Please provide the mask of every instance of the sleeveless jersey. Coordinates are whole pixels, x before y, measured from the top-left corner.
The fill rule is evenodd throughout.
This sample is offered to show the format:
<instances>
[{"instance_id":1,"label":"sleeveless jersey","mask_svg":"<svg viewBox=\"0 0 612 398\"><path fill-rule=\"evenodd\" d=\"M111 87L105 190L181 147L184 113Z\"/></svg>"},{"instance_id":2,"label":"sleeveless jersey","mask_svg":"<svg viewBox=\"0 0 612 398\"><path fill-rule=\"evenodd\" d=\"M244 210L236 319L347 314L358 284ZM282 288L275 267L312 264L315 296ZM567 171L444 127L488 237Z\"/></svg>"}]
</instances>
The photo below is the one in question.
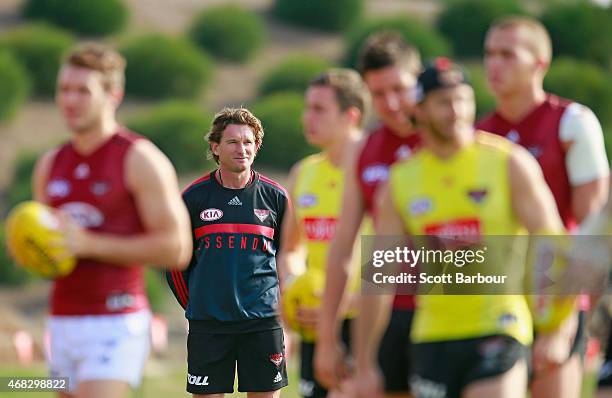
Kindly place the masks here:
<instances>
[{"instance_id":1,"label":"sleeveless jersey","mask_svg":"<svg viewBox=\"0 0 612 398\"><path fill-rule=\"evenodd\" d=\"M197 321L210 332L233 333L278 328L277 312L279 289L275 258L279 245L282 220L289 202L288 194L278 183L254 171L250 182L243 189L232 189L222 186L216 179L213 171L191 184L182 195L189 212L193 233L193 255L187 270L166 272L166 277L176 298L185 309L186 319Z\"/></svg>"},{"instance_id":2,"label":"sleeveless jersey","mask_svg":"<svg viewBox=\"0 0 612 398\"><path fill-rule=\"evenodd\" d=\"M125 169L126 157L133 143L142 137L122 128L92 153L86 156L79 154L70 142L59 149L52 162L46 185L46 197L49 205L66 211L82 225L92 231L128 236L144 232L134 198L125 184ZM142 268L140 264L116 265L94 260L79 260L73 272L66 276L55 280L52 289L50 306L52 315L89 315L127 313L137 311L148 307Z\"/></svg>"},{"instance_id":3,"label":"sleeveless jersey","mask_svg":"<svg viewBox=\"0 0 612 398\"><path fill-rule=\"evenodd\" d=\"M334 236L341 205L344 186L344 173L341 169L334 166L324 154L314 154L301 161L300 167L292 197L294 198L295 210L301 234L306 242L307 256L307 269L316 270L324 273L327 254L331 240ZM357 275L351 286L353 291L358 287L359 275Z\"/></svg>"},{"instance_id":4,"label":"sleeveless jersey","mask_svg":"<svg viewBox=\"0 0 612 398\"><path fill-rule=\"evenodd\" d=\"M454 235L485 239L487 235L516 235L524 232L518 222L512 209L508 167L512 144L508 141L490 134L477 132L474 143L462 149L451 158L444 160L436 157L429 150L421 150L413 157L392 167L390 179L390 186L395 208L400 212L406 230L412 235L432 235L443 236ZM529 344L532 334L531 316L524 295L424 295L417 296L417 309L412 331L412 342L424 342L463 339L495 334L507 334L525 344ZM524 267L524 258L519 258L515 264L509 262L508 267ZM498 261L508 261L505 257Z\"/></svg>"},{"instance_id":5,"label":"sleeveless jersey","mask_svg":"<svg viewBox=\"0 0 612 398\"><path fill-rule=\"evenodd\" d=\"M479 121L475 126L479 129L503 136L514 142L523 146L536 158L542 169L546 181L553 194L562 220L566 228L571 231L577 226L576 221L573 215L571 204L571 188L565 161L566 152L561 141L559 131L561 119L567 108L572 102L548 93L546 100L540 105L534 109L518 123L511 123L496 112Z\"/></svg>"},{"instance_id":6,"label":"sleeveless jersey","mask_svg":"<svg viewBox=\"0 0 612 398\"><path fill-rule=\"evenodd\" d=\"M362 196L366 210L373 217L375 193L380 184L387 181L389 172L389 166L397 161L407 159L420 145L422 137L417 133L402 137L395 134L385 125L381 125L370 133L359 155L357 165L357 176ZM414 297L407 295L397 295L394 300L393 309L414 309Z\"/></svg>"}]
</instances>

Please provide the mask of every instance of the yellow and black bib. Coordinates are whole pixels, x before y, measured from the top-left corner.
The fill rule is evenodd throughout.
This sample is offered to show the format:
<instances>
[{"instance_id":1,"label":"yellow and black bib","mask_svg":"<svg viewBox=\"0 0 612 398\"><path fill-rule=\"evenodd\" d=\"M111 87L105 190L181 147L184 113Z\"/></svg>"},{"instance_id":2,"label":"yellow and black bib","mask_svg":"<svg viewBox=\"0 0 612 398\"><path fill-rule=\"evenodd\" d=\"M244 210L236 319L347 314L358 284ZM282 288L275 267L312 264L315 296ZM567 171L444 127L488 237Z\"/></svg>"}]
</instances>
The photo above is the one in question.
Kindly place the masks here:
<instances>
[{"instance_id":1,"label":"yellow and black bib","mask_svg":"<svg viewBox=\"0 0 612 398\"><path fill-rule=\"evenodd\" d=\"M495 235L509 236L495 241L511 246L515 246L513 236L525 234L513 211L508 171L509 158L513 144L505 139L482 132L477 132L474 142L448 159L440 159L425 148L409 159L392 167L390 177L390 186L395 207L401 215L405 229L412 235L463 236L476 236L483 240ZM417 296L417 309L412 331L413 342L426 342L463 339L494 334L504 334L512 336L524 344L530 344L532 337L532 324L531 317L524 295L433 295ZM502 250L495 250L498 258L488 258L506 267L524 267L524 251L520 248L512 247L513 256L501 256ZM524 273L522 269L514 268L513 272Z\"/></svg>"}]
</instances>

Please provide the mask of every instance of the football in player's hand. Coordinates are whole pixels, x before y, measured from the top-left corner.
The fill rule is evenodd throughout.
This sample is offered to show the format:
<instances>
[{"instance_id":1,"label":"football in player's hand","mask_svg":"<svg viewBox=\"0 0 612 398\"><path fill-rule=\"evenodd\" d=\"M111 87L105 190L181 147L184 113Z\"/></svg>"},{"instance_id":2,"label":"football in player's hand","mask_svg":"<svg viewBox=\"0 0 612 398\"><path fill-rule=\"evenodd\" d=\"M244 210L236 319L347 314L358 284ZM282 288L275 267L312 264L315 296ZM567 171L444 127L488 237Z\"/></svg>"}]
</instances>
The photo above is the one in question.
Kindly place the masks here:
<instances>
[{"instance_id":1,"label":"football in player's hand","mask_svg":"<svg viewBox=\"0 0 612 398\"><path fill-rule=\"evenodd\" d=\"M304 327L298 320L298 309L316 309L320 306L324 285L324 275L322 271L316 270L308 270L294 279L287 287L283 293L282 302L284 314L289 327L299 333L305 341L315 341L316 330Z\"/></svg>"},{"instance_id":2,"label":"football in player's hand","mask_svg":"<svg viewBox=\"0 0 612 398\"><path fill-rule=\"evenodd\" d=\"M70 254L66 248L63 236L59 229L60 221L51 208L38 202L32 201L27 201L19 204L10 211L5 223L7 244L9 252L18 265L39 276L46 278L57 278L69 274L74 268L76 264L76 258Z\"/></svg>"}]
</instances>

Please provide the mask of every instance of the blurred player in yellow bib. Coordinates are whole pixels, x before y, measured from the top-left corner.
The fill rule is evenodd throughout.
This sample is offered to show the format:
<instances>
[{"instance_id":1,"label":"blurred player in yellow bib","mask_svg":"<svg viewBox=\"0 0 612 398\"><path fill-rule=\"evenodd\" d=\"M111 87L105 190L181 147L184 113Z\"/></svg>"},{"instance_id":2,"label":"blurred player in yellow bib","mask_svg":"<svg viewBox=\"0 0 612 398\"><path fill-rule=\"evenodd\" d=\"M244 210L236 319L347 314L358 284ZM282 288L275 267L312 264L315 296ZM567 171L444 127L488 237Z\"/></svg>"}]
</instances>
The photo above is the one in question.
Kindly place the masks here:
<instances>
[{"instance_id":1,"label":"blurred player in yellow bib","mask_svg":"<svg viewBox=\"0 0 612 398\"><path fill-rule=\"evenodd\" d=\"M424 148L413 157L392 167L389 181L378 196L376 226L377 235L455 237L488 240L491 235L507 235L511 245L526 231L532 233L563 230L553 199L536 162L527 151L505 139L480 131L474 131L473 124L475 112L474 92L460 67L445 58L439 58L422 72L418 79L415 118L423 134ZM532 341L532 318L524 295L473 295L419 295L412 332L414 369L411 378L412 393L418 398L524 397L527 389L527 347ZM376 347L388 316L390 295L363 295L357 325L355 385L358 397L381 397L381 384L374 362ZM542 363L552 367L566 358L568 353L563 351L563 327L554 330L534 355ZM518 273L524 265L524 256L502 256L496 251L490 263ZM428 264L421 263L421 270L427 270Z\"/></svg>"},{"instance_id":2,"label":"blurred player in yellow bib","mask_svg":"<svg viewBox=\"0 0 612 398\"><path fill-rule=\"evenodd\" d=\"M342 168L345 154L361 137L361 127L369 101L368 92L358 73L347 69L332 69L320 75L311 81L305 96L306 103L303 119L305 134L309 143L322 149L320 153L308 157L299 162L292 168L287 185L294 204L295 213L285 219L283 227L279 268L283 278L300 273L306 264L306 270L293 284L289 283L286 289L287 296L283 298L285 311L293 309L296 314L286 314L286 318L295 319L289 322L301 335L300 395L304 397L326 397L328 392L314 379L313 359L320 302L324 287L325 261L330 241L334 235L342 198L344 175ZM294 288L303 289L303 293L295 292ZM349 335L346 327L345 335ZM303 299L300 303L300 294Z\"/></svg>"}]
</instances>

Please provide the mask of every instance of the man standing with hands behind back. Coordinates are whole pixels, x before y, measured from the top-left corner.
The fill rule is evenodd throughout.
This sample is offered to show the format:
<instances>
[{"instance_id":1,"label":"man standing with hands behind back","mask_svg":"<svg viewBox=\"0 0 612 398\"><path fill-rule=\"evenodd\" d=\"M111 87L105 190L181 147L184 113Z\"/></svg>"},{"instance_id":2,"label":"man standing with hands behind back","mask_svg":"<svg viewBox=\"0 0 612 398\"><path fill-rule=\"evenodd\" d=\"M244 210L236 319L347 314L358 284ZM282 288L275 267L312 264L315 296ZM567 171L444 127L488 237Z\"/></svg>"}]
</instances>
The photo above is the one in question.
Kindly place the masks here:
<instances>
[{"instance_id":1,"label":"man standing with hands behind back","mask_svg":"<svg viewBox=\"0 0 612 398\"><path fill-rule=\"evenodd\" d=\"M253 162L263 140L264 132L260 121L249 110L242 108L226 108L216 114L207 137L209 152L219 167L192 183L182 194L191 218L194 248L189 266L186 271L167 273L167 279L189 322L189 333L187 341L188 362L187 391L195 397L222 398L224 394L233 392L236 368L238 372L238 391L247 393L248 398L279 398L281 389L288 384L284 348L283 331L278 317L279 283L275 258L281 242L281 226L285 215L291 216L289 196L282 186L252 169Z\"/></svg>"}]
</instances>

